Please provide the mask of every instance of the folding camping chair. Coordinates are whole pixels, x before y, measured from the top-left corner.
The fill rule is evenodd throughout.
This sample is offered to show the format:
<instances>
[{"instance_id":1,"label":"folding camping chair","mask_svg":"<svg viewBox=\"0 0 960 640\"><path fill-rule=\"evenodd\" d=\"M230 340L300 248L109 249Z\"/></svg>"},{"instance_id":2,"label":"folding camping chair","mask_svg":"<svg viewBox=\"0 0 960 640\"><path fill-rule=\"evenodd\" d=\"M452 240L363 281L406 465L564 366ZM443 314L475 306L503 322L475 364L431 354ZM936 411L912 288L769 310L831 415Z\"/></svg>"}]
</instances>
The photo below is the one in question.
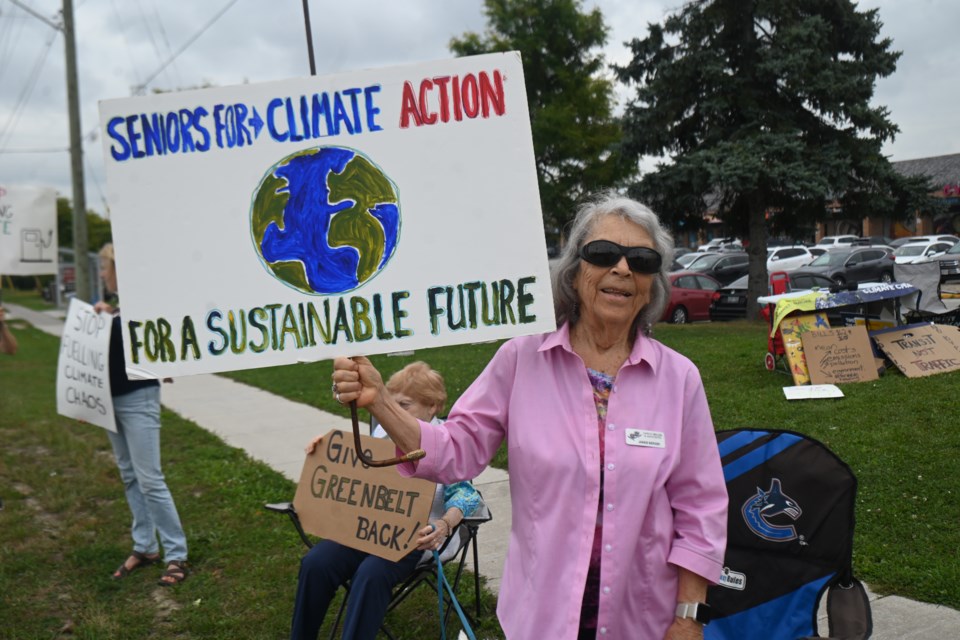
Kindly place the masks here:
<instances>
[{"instance_id":1,"label":"folding camping chair","mask_svg":"<svg viewBox=\"0 0 960 640\"><path fill-rule=\"evenodd\" d=\"M441 559L445 565L453 562L457 569L450 585L456 594L466 563L467 557L472 553L474 576L475 614L463 610L472 627L477 627L482 614L479 569L478 533L480 525L492 520L492 514L481 496L481 504L474 514L464 518L444 545L440 550ZM394 589L387 613L393 610L421 585L426 583L435 593L439 588L436 579L436 564L431 554L426 552L411 574ZM267 503L264 508L274 512L285 514L289 517L301 539L309 550L314 543L304 531L292 502ZM334 639L345 609L347 600L344 596L329 637ZM444 593L445 607L444 626L453 607L449 595ZM384 623L381 627L381 632L391 640L397 639ZM351 585L346 583L345 588L348 593Z\"/></svg>"},{"instance_id":2,"label":"folding camping chair","mask_svg":"<svg viewBox=\"0 0 960 640\"><path fill-rule=\"evenodd\" d=\"M817 636L818 609L821 598L826 591L829 637L850 640L864 640L873 632L870 607L864 587L852 574L852 553L857 482L852 470L820 442L800 434L786 431L742 429L716 433L729 497L728 542L720 584L708 590L708 603L713 607L714 619L705 627L704 640L794 640Z\"/></svg>"},{"instance_id":3,"label":"folding camping chair","mask_svg":"<svg viewBox=\"0 0 960 640\"><path fill-rule=\"evenodd\" d=\"M904 305L909 321L930 321L935 323L952 324L960 324L960 300L942 300L940 290L940 283L941 273L938 260L926 263L902 264L894 264L894 272L896 281L909 283L919 289L920 293L914 301L905 301Z\"/></svg>"}]
</instances>

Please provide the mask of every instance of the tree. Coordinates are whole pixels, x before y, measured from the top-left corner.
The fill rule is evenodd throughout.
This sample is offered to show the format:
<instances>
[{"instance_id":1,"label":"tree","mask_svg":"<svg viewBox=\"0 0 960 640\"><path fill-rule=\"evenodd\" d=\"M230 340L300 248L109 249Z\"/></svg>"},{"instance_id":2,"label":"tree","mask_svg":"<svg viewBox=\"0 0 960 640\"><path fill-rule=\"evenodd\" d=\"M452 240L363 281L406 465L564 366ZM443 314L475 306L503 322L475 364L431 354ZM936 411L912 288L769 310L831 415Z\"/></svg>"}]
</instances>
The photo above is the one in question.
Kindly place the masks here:
<instances>
[{"instance_id":1,"label":"tree","mask_svg":"<svg viewBox=\"0 0 960 640\"><path fill-rule=\"evenodd\" d=\"M665 202L695 196L702 202L709 193L718 204L718 215L750 241L749 316L757 317L757 297L766 293L767 214L797 222L819 220L825 216L825 202L838 197L847 217L893 211L897 204L920 199L919 184L899 176L881 153L881 145L899 132L885 107L871 105L876 80L894 73L900 53L891 50L891 40L879 37L881 26L877 10L860 12L851 0L693 0L666 18L663 24L649 25L647 37L631 41L632 61L617 70L620 80L637 87L624 116L626 152L636 155L673 155L673 164L663 163L637 187L640 191L661 193Z\"/></svg>"},{"instance_id":2,"label":"tree","mask_svg":"<svg viewBox=\"0 0 960 640\"><path fill-rule=\"evenodd\" d=\"M608 31L598 8L586 13L581 11L581 0L484 0L488 28L485 34L467 33L450 41L451 51L460 56L517 50L522 56L536 162L545 226L550 235L560 232L573 216L577 202L587 193L617 185L634 172L633 167L620 159L619 148L622 132L612 112L613 81L601 75L606 63L599 51L606 41Z\"/></svg>"},{"instance_id":3,"label":"tree","mask_svg":"<svg viewBox=\"0 0 960 640\"><path fill-rule=\"evenodd\" d=\"M112 241L112 229L109 221L101 217L95 212L88 209L87 214L88 245L91 251L97 252L105 244ZM73 248L73 229L72 222L73 210L70 201L64 197L57 197L58 243L60 247Z\"/></svg>"}]
</instances>

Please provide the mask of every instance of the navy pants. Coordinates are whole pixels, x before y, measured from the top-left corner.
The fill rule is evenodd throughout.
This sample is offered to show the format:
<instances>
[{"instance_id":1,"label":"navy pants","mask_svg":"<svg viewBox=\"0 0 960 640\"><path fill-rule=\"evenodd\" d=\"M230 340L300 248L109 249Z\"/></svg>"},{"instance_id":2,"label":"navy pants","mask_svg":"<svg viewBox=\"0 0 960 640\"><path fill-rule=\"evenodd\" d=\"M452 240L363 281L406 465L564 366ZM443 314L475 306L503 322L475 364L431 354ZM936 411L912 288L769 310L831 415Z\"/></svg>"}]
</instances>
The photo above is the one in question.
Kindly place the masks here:
<instances>
[{"instance_id":1,"label":"navy pants","mask_svg":"<svg viewBox=\"0 0 960 640\"><path fill-rule=\"evenodd\" d=\"M342 635L343 640L373 640L377 634L389 604L393 587L413 572L423 552L416 550L395 563L351 548L329 540L323 540L310 549L301 561L291 632L291 640L315 640L328 608L338 588L347 581L351 581Z\"/></svg>"}]
</instances>

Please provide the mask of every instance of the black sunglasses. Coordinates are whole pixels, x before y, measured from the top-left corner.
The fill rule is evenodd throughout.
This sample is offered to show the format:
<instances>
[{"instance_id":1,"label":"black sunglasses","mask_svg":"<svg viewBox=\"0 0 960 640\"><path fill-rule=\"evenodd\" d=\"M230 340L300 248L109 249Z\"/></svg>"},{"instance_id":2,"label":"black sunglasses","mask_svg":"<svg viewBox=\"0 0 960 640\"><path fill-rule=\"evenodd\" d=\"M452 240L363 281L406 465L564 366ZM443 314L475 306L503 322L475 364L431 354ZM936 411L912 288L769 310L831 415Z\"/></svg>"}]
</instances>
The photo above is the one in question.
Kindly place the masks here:
<instances>
[{"instance_id":1,"label":"black sunglasses","mask_svg":"<svg viewBox=\"0 0 960 640\"><path fill-rule=\"evenodd\" d=\"M629 267L632 272L642 274L654 274L660 271L662 264L662 257L656 250L646 247L625 247L607 240L596 240L586 244L581 247L579 254L582 259L591 264L602 267L611 267L618 263L621 257L625 255Z\"/></svg>"}]
</instances>

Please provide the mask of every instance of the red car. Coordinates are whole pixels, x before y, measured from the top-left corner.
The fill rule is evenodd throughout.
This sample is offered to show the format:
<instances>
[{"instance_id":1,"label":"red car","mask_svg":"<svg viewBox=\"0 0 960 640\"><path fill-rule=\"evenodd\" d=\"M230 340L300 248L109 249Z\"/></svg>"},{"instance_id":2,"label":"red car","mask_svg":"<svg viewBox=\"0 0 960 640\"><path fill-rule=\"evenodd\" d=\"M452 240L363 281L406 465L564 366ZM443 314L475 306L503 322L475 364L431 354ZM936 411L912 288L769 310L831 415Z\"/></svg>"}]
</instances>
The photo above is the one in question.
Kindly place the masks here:
<instances>
[{"instance_id":1,"label":"red car","mask_svg":"<svg viewBox=\"0 0 960 640\"><path fill-rule=\"evenodd\" d=\"M670 299L661 320L679 324L700 320L709 320L709 309L714 292L722 286L718 281L707 275L691 271L679 271L668 274L672 285Z\"/></svg>"}]
</instances>

